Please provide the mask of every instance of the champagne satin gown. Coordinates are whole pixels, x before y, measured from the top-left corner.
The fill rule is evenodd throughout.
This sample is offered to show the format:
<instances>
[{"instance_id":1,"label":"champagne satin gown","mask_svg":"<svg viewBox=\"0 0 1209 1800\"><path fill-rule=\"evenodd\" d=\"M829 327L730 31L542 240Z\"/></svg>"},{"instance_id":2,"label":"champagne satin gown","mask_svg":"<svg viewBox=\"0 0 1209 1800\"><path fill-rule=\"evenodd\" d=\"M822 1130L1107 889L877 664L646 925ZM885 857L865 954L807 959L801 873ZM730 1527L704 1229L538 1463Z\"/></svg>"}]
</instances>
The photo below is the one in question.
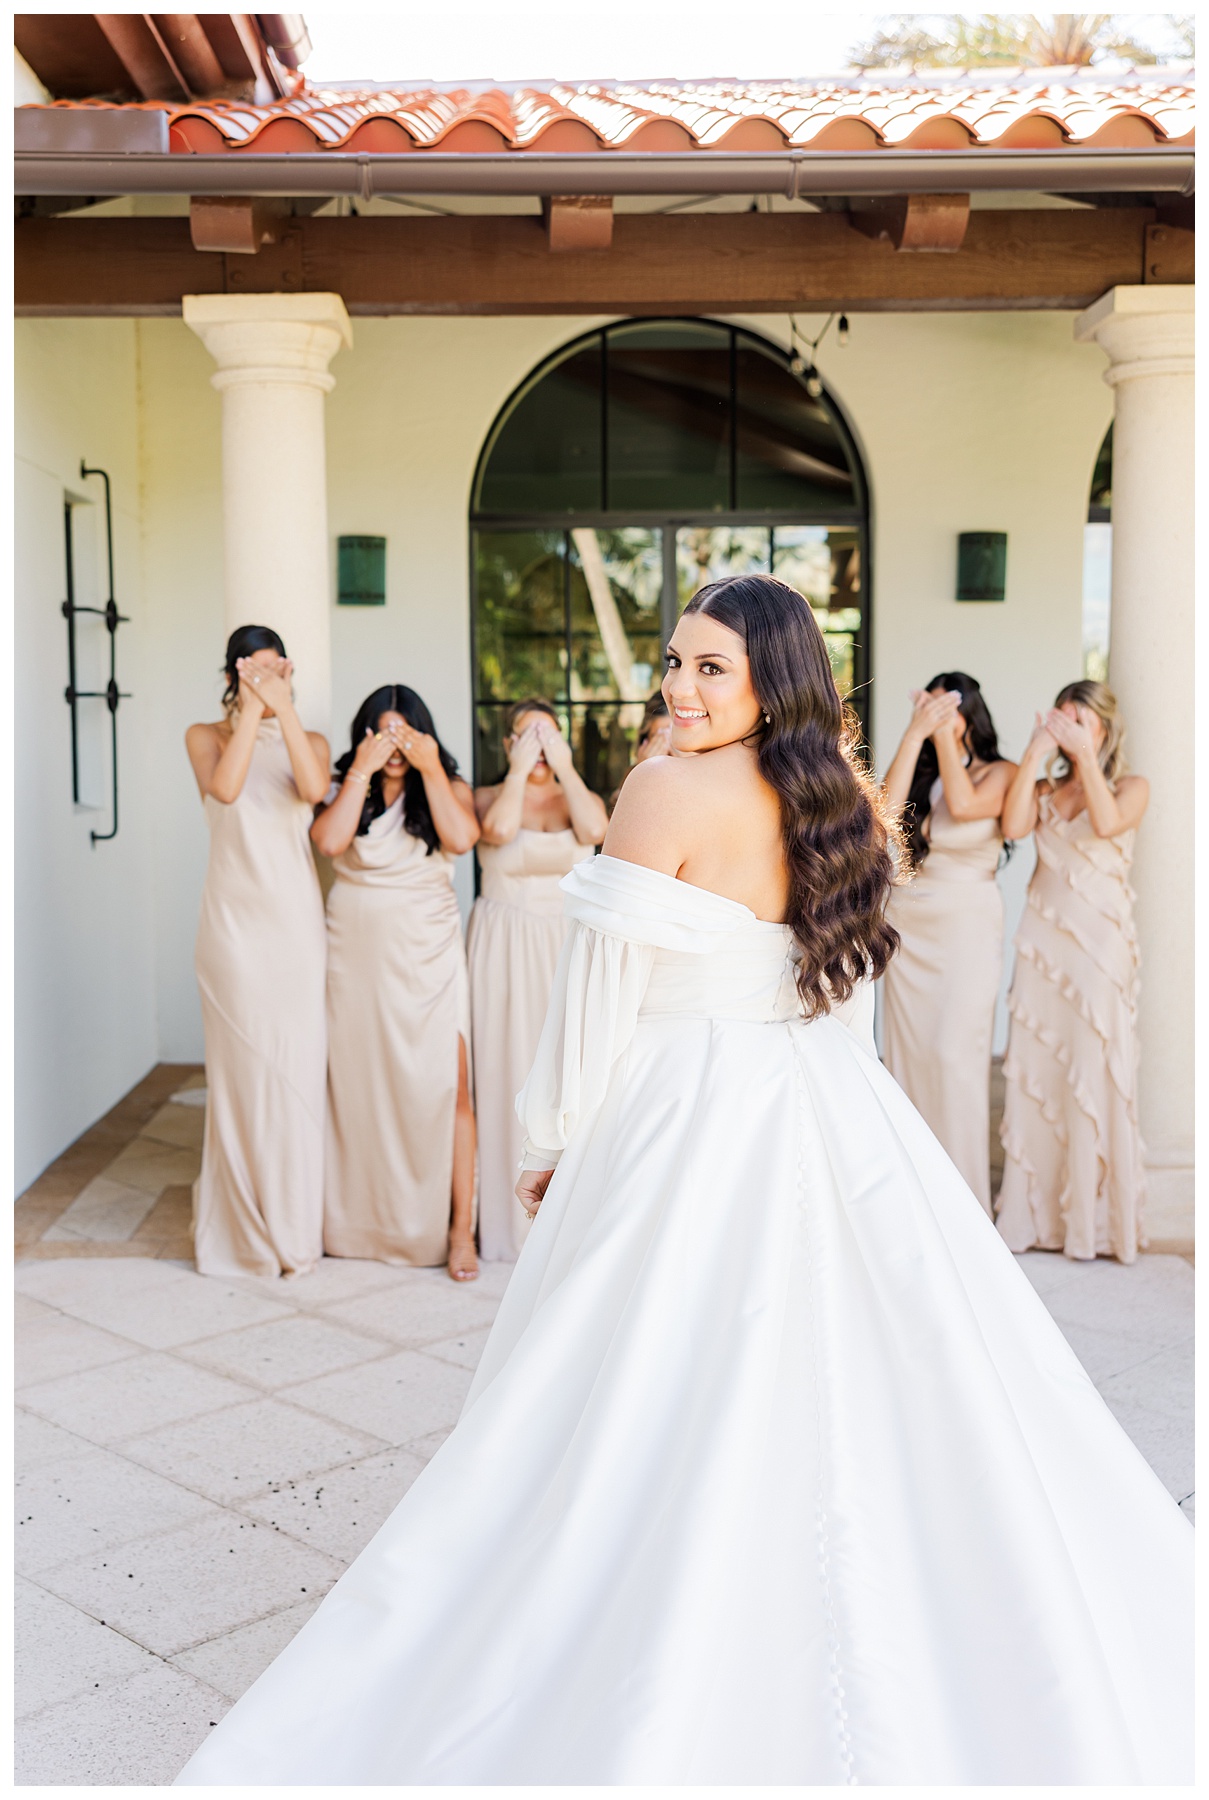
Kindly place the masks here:
<instances>
[{"instance_id":1,"label":"champagne satin gown","mask_svg":"<svg viewBox=\"0 0 1209 1800\"><path fill-rule=\"evenodd\" d=\"M736 1787L1180 1784L1192 1781L1192 1527L1105 1406L1031 1285L910 1102L854 1032L835 1018L802 1019L790 933L735 902L603 855L564 878L571 930L522 1106L528 1151L554 1174L510 1281L457 1427L296 1638L204 1741L178 1781L186 1785Z\"/></svg>"},{"instance_id":2,"label":"champagne satin gown","mask_svg":"<svg viewBox=\"0 0 1209 1800\"><path fill-rule=\"evenodd\" d=\"M328 898L328 1119L324 1242L328 1255L424 1266L444 1265L448 1252L460 1035L470 1049L467 977L460 914L453 886L453 859L405 830L402 796L333 861L334 879Z\"/></svg>"},{"instance_id":3,"label":"champagne satin gown","mask_svg":"<svg viewBox=\"0 0 1209 1800\"><path fill-rule=\"evenodd\" d=\"M1143 1227L1145 1180L1137 1113L1137 1006L1139 954L1129 879L1136 834L1132 830L1110 840L1097 837L1085 810L1068 822L1058 813L1049 794L1041 795L1035 836L1038 859L1016 940L1017 960L1010 998L1011 1030L1005 1067L1004 1176L998 1204L999 1231L1013 1250L1041 1247L1084 1259L1107 1254L1129 1264L1146 1242Z\"/></svg>"},{"instance_id":4,"label":"champagne satin gown","mask_svg":"<svg viewBox=\"0 0 1209 1800\"><path fill-rule=\"evenodd\" d=\"M883 977L883 1061L931 1128L986 1211L991 1212L989 1153L991 1059L995 1003L1002 977L1004 916L1002 899L995 877L1003 842L998 819L957 822L950 813L939 778L932 788L932 805L925 826L931 849L909 884L894 890L886 917L901 935L901 948Z\"/></svg>"},{"instance_id":5,"label":"champagne satin gown","mask_svg":"<svg viewBox=\"0 0 1209 1800\"><path fill-rule=\"evenodd\" d=\"M195 954L204 1028L207 1099L201 1172L193 1190L196 1268L205 1275L295 1275L308 1271L322 1257L323 1175L326 1054L324 987L326 952L322 900L309 840L312 807L299 797L279 721L261 721L243 789L229 806L208 795L203 802L211 841Z\"/></svg>"},{"instance_id":6,"label":"champagne satin gown","mask_svg":"<svg viewBox=\"0 0 1209 1800\"><path fill-rule=\"evenodd\" d=\"M514 1193L521 1155L521 1130L515 1102L533 1063L566 930L560 881L572 867L595 854L592 846L578 843L573 830L546 832L521 829L510 843L500 846L478 845L482 890L470 917L468 947L479 1160L479 1249L484 1260L515 1261L530 1224Z\"/></svg>"}]
</instances>

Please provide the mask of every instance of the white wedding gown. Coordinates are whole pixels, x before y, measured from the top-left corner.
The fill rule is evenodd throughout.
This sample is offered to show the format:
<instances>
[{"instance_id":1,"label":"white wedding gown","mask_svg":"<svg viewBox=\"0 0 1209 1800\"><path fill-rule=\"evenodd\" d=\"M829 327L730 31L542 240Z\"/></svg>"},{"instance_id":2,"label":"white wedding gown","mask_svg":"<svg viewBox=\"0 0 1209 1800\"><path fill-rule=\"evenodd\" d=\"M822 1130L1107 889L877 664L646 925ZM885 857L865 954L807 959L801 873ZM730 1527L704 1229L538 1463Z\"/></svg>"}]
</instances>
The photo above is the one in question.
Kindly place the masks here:
<instances>
[{"instance_id":1,"label":"white wedding gown","mask_svg":"<svg viewBox=\"0 0 1209 1800\"><path fill-rule=\"evenodd\" d=\"M185 1784L1178 1784L1192 1781L1192 1528L1110 1414L984 1212L921 1119L857 1034L834 1017L802 1023L793 986L790 935L736 903L611 857L597 857L562 882L573 921L536 1064L519 1103L531 1146L562 1158L506 1293L458 1427L309 1623L212 1734L178 1779Z\"/></svg>"}]
</instances>

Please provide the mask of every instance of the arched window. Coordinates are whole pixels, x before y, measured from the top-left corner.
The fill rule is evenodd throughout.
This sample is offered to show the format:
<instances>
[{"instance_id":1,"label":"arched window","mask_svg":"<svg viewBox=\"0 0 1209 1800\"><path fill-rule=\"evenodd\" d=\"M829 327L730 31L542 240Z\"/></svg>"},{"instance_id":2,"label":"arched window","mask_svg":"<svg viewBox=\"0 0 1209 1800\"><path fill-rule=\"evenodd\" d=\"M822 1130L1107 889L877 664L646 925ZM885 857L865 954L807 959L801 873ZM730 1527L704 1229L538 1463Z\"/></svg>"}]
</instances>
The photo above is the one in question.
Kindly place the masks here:
<instances>
[{"instance_id":1,"label":"arched window","mask_svg":"<svg viewBox=\"0 0 1209 1800\"><path fill-rule=\"evenodd\" d=\"M1086 678L1105 681L1108 675L1111 605L1112 526L1111 521L1113 432L1111 424L1099 451L1093 474L1084 542L1082 613L1083 673Z\"/></svg>"},{"instance_id":2,"label":"arched window","mask_svg":"<svg viewBox=\"0 0 1209 1800\"><path fill-rule=\"evenodd\" d=\"M609 793L628 770L643 703L662 680L664 646L682 607L701 584L727 574L770 570L804 593L826 635L838 683L862 711L868 670L869 603L866 488L852 438L829 395L812 396L782 350L747 331L702 320L652 320L614 324L573 341L540 366L509 399L490 432L475 476L471 517L477 780L492 783L503 774L502 716L509 702L534 694L554 700L564 718L581 772L596 792Z\"/></svg>"}]
</instances>

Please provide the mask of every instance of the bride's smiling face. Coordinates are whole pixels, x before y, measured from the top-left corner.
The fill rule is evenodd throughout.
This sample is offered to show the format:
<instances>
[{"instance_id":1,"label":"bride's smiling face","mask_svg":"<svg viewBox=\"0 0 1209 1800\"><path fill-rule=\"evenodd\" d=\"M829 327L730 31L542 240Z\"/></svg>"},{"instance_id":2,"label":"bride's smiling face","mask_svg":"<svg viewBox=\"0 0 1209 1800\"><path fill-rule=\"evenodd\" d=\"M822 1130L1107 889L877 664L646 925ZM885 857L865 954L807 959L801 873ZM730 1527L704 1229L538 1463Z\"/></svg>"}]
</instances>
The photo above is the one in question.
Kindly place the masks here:
<instances>
[{"instance_id":1,"label":"bride's smiling face","mask_svg":"<svg viewBox=\"0 0 1209 1800\"><path fill-rule=\"evenodd\" d=\"M688 613L679 620L668 647L668 666L661 688L671 717L671 747L674 753L699 753L749 738L761 723L762 711L752 686L749 661L741 637L706 613Z\"/></svg>"}]
</instances>

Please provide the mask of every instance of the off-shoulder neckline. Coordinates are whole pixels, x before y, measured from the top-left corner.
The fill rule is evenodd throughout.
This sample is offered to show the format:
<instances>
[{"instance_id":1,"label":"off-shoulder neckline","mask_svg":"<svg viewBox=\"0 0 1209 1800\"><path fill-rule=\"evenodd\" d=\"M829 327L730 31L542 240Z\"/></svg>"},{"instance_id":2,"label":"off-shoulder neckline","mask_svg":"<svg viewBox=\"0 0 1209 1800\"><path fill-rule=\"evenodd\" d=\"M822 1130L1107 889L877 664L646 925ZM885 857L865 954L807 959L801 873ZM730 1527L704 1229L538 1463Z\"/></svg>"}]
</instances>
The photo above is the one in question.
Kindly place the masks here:
<instances>
[{"instance_id":1,"label":"off-shoulder neckline","mask_svg":"<svg viewBox=\"0 0 1209 1800\"><path fill-rule=\"evenodd\" d=\"M693 894L702 896L734 911L753 923L772 930L783 931L790 929L784 921L769 921L761 919L746 904L653 868L621 858L602 853L578 866L576 872L586 872L602 864L638 871L658 882L669 884Z\"/></svg>"}]
</instances>

